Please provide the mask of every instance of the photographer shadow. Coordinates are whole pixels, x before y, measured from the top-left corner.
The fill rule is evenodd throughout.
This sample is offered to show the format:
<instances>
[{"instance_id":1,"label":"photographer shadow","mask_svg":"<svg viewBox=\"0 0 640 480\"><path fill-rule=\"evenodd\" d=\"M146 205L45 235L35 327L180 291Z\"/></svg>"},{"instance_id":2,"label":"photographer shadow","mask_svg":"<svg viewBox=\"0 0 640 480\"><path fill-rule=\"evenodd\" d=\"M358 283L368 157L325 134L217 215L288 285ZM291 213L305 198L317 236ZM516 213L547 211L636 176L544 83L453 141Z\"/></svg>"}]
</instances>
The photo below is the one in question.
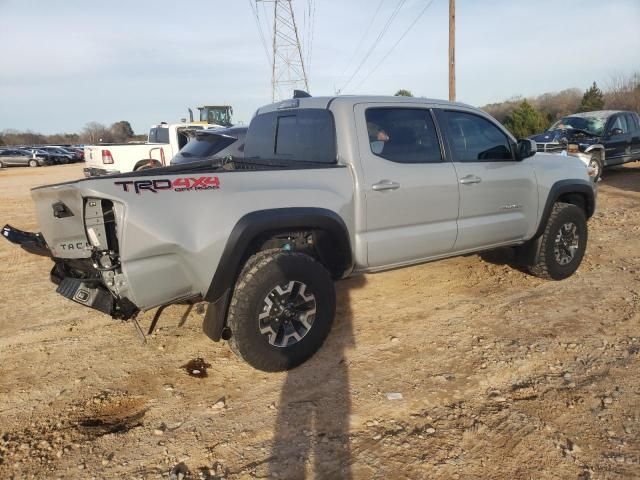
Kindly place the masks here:
<instances>
[{"instance_id":1,"label":"photographer shadow","mask_svg":"<svg viewBox=\"0 0 640 480\"><path fill-rule=\"evenodd\" d=\"M352 291L364 286L366 280L362 275L336 283L337 306L333 328L325 344L315 356L304 364L288 372L281 392L270 463L270 478L293 479L314 478L351 479L351 462L349 432L351 406L348 364L344 352L355 345L353 331L353 314L351 306Z\"/></svg>"}]
</instances>

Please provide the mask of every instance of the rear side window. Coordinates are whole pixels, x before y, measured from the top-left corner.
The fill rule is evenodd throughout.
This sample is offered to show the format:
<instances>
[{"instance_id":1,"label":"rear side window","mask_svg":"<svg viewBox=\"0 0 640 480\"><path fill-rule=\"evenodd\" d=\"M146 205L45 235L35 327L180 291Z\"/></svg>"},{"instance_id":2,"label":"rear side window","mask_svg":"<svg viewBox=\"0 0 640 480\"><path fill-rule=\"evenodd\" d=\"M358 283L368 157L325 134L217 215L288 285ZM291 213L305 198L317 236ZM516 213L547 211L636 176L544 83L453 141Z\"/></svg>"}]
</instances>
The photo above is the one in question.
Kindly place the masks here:
<instances>
[{"instance_id":1,"label":"rear side window","mask_svg":"<svg viewBox=\"0 0 640 480\"><path fill-rule=\"evenodd\" d=\"M336 163L336 145L334 121L331 112L321 109L300 109L280 112L270 112L258 115L252 120L247 134L245 146L245 157L266 160L292 160L325 163Z\"/></svg>"},{"instance_id":2,"label":"rear side window","mask_svg":"<svg viewBox=\"0 0 640 480\"><path fill-rule=\"evenodd\" d=\"M454 162L507 161L513 160L509 138L494 124L481 116L459 111L450 111L446 110L440 112L438 118L443 120L448 139Z\"/></svg>"},{"instance_id":3,"label":"rear side window","mask_svg":"<svg viewBox=\"0 0 640 480\"><path fill-rule=\"evenodd\" d=\"M442 161L440 146L430 110L413 108L397 108L370 108L366 110L365 115L370 146L372 153L387 160L398 163L437 163Z\"/></svg>"},{"instance_id":4,"label":"rear side window","mask_svg":"<svg viewBox=\"0 0 640 480\"><path fill-rule=\"evenodd\" d=\"M630 113L626 113L625 115L627 118L627 124L630 132L631 131L637 131L639 127L638 128L637 118L634 114Z\"/></svg>"},{"instance_id":5,"label":"rear side window","mask_svg":"<svg viewBox=\"0 0 640 480\"><path fill-rule=\"evenodd\" d=\"M149 135L149 142L154 143L158 143L169 144L169 128L151 128Z\"/></svg>"}]
</instances>

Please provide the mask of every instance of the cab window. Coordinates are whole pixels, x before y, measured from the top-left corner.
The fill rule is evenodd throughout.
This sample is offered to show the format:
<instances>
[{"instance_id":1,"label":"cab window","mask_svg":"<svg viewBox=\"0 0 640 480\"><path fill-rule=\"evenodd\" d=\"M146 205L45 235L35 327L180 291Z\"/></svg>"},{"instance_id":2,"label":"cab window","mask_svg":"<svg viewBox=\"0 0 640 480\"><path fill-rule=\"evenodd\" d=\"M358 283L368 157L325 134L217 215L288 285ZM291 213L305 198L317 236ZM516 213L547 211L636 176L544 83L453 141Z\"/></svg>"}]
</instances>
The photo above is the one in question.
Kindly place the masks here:
<instances>
[{"instance_id":1,"label":"cab window","mask_svg":"<svg viewBox=\"0 0 640 480\"><path fill-rule=\"evenodd\" d=\"M439 120L442 120L452 152L453 161L462 162L514 161L510 142L506 134L490 121L478 115L465 112L450 110L445 110L440 112Z\"/></svg>"},{"instance_id":2,"label":"cab window","mask_svg":"<svg viewBox=\"0 0 640 480\"><path fill-rule=\"evenodd\" d=\"M401 163L437 163L442 162L442 155L438 138L430 110L422 108L409 108L385 107L383 108L368 108L365 112L367 131L371 152L376 155L392 162Z\"/></svg>"}]
</instances>

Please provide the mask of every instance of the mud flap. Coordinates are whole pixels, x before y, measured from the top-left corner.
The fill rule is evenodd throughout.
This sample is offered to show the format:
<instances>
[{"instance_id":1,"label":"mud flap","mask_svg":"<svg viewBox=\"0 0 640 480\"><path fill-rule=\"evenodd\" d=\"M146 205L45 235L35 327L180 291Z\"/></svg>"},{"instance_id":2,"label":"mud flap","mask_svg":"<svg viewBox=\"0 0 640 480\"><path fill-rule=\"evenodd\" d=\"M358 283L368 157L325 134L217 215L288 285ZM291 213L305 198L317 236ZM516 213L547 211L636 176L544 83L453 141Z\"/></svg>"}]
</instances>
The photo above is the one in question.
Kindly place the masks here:
<instances>
[{"instance_id":1,"label":"mud flap","mask_svg":"<svg viewBox=\"0 0 640 480\"><path fill-rule=\"evenodd\" d=\"M65 277L59 284L56 291L63 296L80 304L100 311L109 315L112 315L114 308L114 298L109 292L102 288L89 285L81 280L69 277Z\"/></svg>"}]
</instances>

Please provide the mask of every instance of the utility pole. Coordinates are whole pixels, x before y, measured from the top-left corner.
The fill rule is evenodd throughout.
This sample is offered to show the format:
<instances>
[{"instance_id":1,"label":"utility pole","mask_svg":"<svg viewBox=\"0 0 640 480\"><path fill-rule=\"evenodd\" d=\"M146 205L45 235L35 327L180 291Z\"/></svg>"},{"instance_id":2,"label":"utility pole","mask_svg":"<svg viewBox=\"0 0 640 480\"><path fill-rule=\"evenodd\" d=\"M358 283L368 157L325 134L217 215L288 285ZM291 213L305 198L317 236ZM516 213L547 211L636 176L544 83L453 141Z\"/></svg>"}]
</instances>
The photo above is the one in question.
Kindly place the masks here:
<instances>
[{"instance_id":1,"label":"utility pole","mask_svg":"<svg viewBox=\"0 0 640 480\"><path fill-rule=\"evenodd\" d=\"M292 0L255 0L274 4L273 16L272 61L272 102L284 98L289 98L294 89L299 88L309 91L309 85L293 10L292 5Z\"/></svg>"},{"instance_id":2,"label":"utility pole","mask_svg":"<svg viewBox=\"0 0 640 480\"><path fill-rule=\"evenodd\" d=\"M449 0L449 101L456 101L455 80L455 0Z\"/></svg>"}]
</instances>

